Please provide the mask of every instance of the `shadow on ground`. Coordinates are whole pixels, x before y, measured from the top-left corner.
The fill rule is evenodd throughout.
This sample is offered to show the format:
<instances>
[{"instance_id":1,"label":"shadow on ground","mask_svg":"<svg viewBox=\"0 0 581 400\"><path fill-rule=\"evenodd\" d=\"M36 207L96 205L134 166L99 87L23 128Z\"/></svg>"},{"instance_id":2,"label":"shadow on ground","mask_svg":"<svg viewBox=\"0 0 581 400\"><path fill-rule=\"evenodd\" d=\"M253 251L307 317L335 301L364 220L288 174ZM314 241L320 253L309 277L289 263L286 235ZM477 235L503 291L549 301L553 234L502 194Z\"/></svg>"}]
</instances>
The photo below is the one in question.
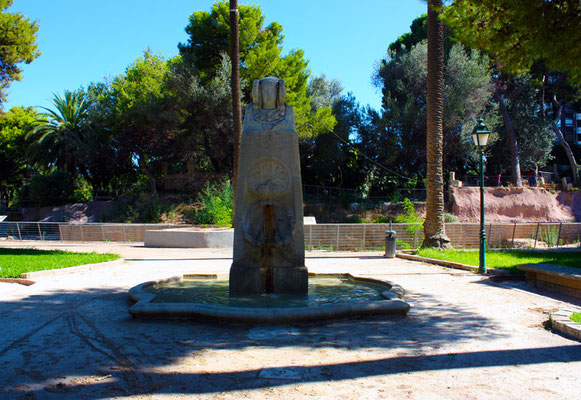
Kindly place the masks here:
<instances>
[{"instance_id":1,"label":"shadow on ground","mask_svg":"<svg viewBox=\"0 0 581 400\"><path fill-rule=\"evenodd\" d=\"M96 399L133 394L167 393L180 394L212 393L279 386L299 382L323 382L420 371L575 361L581 361L581 347L576 345L533 349L502 350L445 354L426 354L451 343L477 339L481 341L503 338L496 321L486 318L456 304L447 303L426 294L411 292L406 299L413 305L408 316L380 316L298 324L261 326L215 322L172 320L133 320L128 313L129 301L126 291L113 288L77 291L63 291L0 302L0 369L6 372L0 375L0 398L43 398L50 393ZM247 368L231 364L237 356L245 357L254 351L273 350L288 348L302 352L298 364L273 367L263 364ZM325 348L343 350L348 360L328 363L312 354ZM219 368L202 370L208 354L224 358ZM395 355L376 359L368 354L388 348ZM181 368L186 364L201 371L193 372ZM357 361L357 352L365 352L365 360Z\"/></svg>"}]
</instances>

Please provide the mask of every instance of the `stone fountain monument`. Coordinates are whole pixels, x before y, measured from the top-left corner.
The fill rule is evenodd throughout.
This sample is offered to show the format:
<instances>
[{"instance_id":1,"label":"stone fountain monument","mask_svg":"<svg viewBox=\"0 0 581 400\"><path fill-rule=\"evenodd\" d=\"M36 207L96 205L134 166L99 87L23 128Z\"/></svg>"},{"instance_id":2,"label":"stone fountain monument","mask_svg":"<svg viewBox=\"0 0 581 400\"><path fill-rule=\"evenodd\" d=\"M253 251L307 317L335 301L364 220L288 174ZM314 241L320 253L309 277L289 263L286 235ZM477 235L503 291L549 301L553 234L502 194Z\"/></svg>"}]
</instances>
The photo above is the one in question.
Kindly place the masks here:
<instances>
[{"instance_id":1,"label":"stone fountain monument","mask_svg":"<svg viewBox=\"0 0 581 400\"><path fill-rule=\"evenodd\" d=\"M284 102L286 94L284 81L273 77L267 77L254 82L252 93L253 103L247 106L243 126L241 142L236 203L233 261L230 271L230 295L267 294L307 294L308 274L305 264L303 221L303 206L298 141L295 125L294 110Z\"/></svg>"},{"instance_id":2,"label":"stone fountain monument","mask_svg":"<svg viewBox=\"0 0 581 400\"><path fill-rule=\"evenodd\" d=\"M132 316L147 318L202 318L259 323L285 323L293 321L314 320L370 314L406 314L410 306L403 299L405 291L400 286L388 281L359 277L348 274L308 274L305 265L302 190L297 136L293 109L284 103L285 93L284 81L268 77L254 82L252 94L253 102L246 110L241 142L235 222L233 261L229 273L229 281L223 276L194 274L146 282L132 288L128 294L135 303L129 310Z\"/></svg>"}]
</instances>

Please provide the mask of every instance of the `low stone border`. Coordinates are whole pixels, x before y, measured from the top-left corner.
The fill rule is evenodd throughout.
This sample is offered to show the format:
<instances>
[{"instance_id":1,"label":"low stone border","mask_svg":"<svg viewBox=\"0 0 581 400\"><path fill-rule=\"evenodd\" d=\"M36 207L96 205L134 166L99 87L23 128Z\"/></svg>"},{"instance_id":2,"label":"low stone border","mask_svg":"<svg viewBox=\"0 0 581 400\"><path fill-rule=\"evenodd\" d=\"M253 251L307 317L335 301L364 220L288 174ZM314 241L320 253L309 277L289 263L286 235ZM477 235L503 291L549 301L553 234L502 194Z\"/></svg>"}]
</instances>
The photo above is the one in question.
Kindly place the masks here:
<instances>
[{"instance_id":1,"label":"low stone border","mask_svg":"<svg viewBox=\"0 0 581 400\"><path fill-rule=\"evenodd\" d=\"M124 258L111 261L99 263L89 264L58 269L36 271L21 274L20 278L25 280L56 276L74 273L84 272L93 270L97 270L107 268L114 265L120 264L125 262Z\"/></svg>"},{"instance_id":2,"label":"low stone border","mask_svg":"<svg viewBox=\"0 0 581 400\"><path fill-rule=\"evenodd\" d=\"M281 323L318 320L370 314L406 314L411 306L402 299L406 291L400 286L388 281L356 276L349 274L309 274L309 276L342 276L357 280L385 284L386 290L380 293L384 300L363 301L328 304L315 307L296 307L282 308L278 307L266 308L252 308L220 306L198 303L156 303L151 301L157 296L142 289L146 286L163 282L182 280L182 276L155 281L146 282L130 289L129 294L130 299L136 303L128 310L133 317L152 318L199 318L214 319L223 321L265 323ZM217 279L217 275L194 275L199 278Z\"/></svg>"},{"instance_id":3,"label":"low stone border","mask_svg":"<svg viewBox=\"0 0 581 400\"><path fill-rule=\"evenodd\" d=\"M478 267L470 265L448 261L423 257L411 254L407 254L399 252L397 252L395 257L416 261L424 262L438 265L447 267L469 271L474 273L478 273ZM487 274L492 275L511 275L510 271L499 269L487 268Z\"/></svg>"},{"instance_id":4,"label":"low stone border","mask_svg":"<svg viewBox=\"0 0 581 400\"><path fill-rule=\"evenodd\" d=\"M527 279L534 287L539 287L558 291L576 297L581 298L581 269L565 266L546 263L540 263L536 264L527 264L519 265L518 269L525 271Z\"/></svg>"},{"instance_id":5,"label":"low stone border","mask_svg":"<svg viewBox=\"0 0 581 400\"><path fill-rule=\"evenodd\" d=\"M27 286L29 286L34 284L37 283L31 280L16 278L0 278L0 282L7 283L14 283L21 284Z\"/></svg>"},{"instance_id":6,"label":"low stone border","mask_svg":"<svg viewBox=\"0 0 581 400\"><path fill-rule=\"evenodd\" d=\"M581 312L581 309L577 308L573 308L568 310L560 310L554 313L550 313L550 320L552 328L553 329L562 333L568 336L581 340L581 324L573 321L569 318L572 314L577 312Z\"/></svg>"}]
</instances>

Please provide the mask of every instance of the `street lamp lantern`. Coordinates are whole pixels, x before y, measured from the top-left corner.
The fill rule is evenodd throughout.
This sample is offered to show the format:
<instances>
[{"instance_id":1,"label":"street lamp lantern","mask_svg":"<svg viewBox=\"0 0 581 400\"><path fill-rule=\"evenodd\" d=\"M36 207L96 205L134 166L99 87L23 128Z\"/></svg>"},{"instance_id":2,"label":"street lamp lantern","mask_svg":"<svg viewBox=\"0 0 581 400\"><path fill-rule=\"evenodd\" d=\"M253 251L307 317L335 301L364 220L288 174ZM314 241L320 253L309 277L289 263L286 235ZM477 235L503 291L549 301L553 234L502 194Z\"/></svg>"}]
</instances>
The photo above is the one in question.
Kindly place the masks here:
<instances>
[{"instance_id":1,"label":"street lamp lantern","mask_svg":"<svg viewBox=\"0 0 581 400\"><path fill-rule=\"evenodd\" d=\"M473 139L476 146L480 148L487 145L490 134L491 133L480 117L477 121L477 125L474 127L473 134Z\"/></svg>"},{"instance_id":2,"label":"street lamp lantern","mask_svg":"<svg viewBox=\"0 0 581 400\"><path fill-rule=\"evenodd\" d=\"M491 133L480 117L473 131L473 139L475 144L478 148L480 155L480 196L481 204L480 209L481 213L480 224L480 237L479 260L479 268L478 272L481 274L486 274L485 249L486 245L485 222L484 186L484 154L483 147L487 145L490 134Z\"/></svg>"}]
</instances>

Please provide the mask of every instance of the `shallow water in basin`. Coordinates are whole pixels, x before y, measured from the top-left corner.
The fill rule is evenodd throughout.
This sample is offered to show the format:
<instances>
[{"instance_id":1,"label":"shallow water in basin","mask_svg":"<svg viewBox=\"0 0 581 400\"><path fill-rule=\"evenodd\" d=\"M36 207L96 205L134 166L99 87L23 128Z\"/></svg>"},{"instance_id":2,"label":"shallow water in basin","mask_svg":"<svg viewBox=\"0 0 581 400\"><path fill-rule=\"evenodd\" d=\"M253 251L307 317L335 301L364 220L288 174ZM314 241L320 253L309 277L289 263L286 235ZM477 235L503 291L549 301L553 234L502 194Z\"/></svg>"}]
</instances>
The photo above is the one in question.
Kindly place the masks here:
<instances>
[{"instance_id":1,"label":"shallow water in basin","mask_svg":"<svg viewBox=\"0 0 581 400\"><path fill-rule=\"evenodd\" d=\"M391 288L387 285L358 281L341 277L309 277L308 292L307 296L269 294L269 295L229 296L229 285L227 280L202 279L198 278L185 278L181 281L174 281L164 282L154 285L146 286L143 290L156 295L152 303L196 303L223 306L257 308L292 307L308 307L357 301L370 301L383 299L379 293Z\"/></svg>"}]
</instances>

